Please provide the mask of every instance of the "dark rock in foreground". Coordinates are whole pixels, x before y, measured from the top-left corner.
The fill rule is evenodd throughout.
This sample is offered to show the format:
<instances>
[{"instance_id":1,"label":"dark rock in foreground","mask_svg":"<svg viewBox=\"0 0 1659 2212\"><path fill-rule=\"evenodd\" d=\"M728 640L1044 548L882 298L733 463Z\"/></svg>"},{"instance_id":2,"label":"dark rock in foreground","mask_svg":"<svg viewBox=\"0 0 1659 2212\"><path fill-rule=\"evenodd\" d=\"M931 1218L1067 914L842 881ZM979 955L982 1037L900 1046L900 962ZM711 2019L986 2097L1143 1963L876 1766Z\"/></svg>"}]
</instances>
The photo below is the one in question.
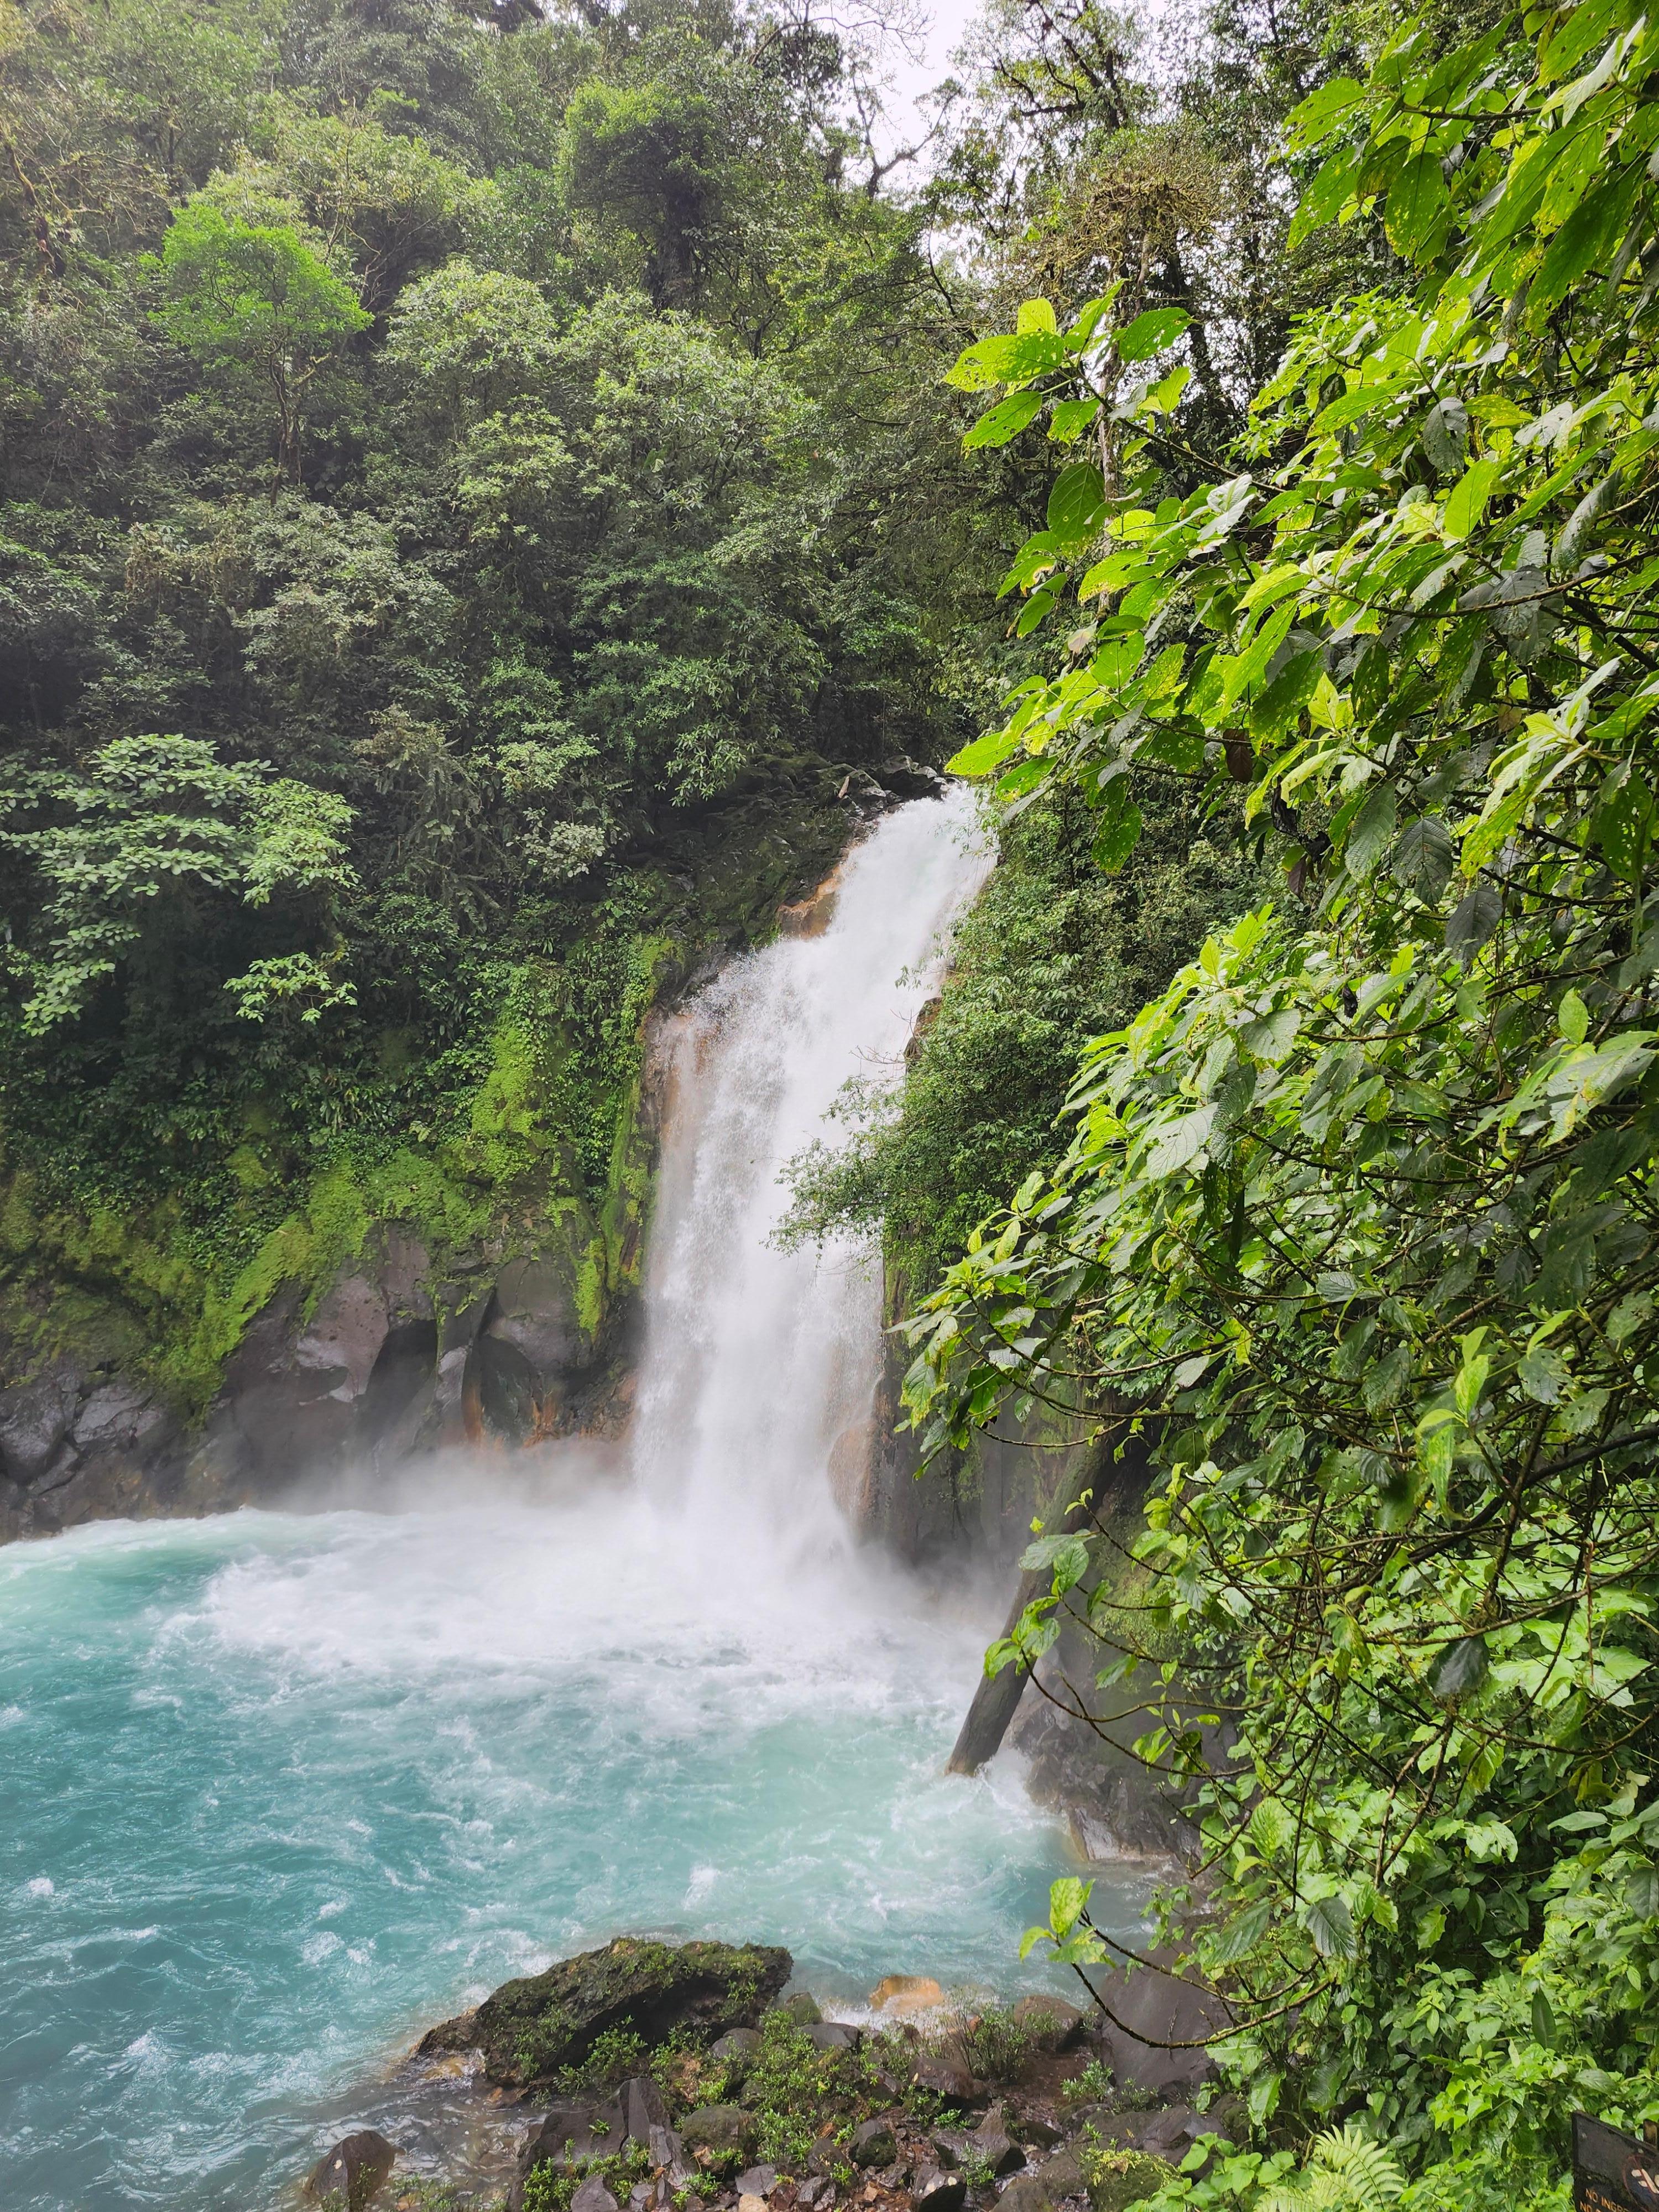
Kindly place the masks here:
<instances>
[{"instance_id":1,"label":"dark rock in foreground","mask_svg":"<svg viewBox=\"0 0 1659 2212\"><path fill-rule=\"evenodd\" d=\"M396 2158L396 2146L375 2130L364 2130L343 2137L314 2167L305 2183L305 2194L320 2204L332 2201L349 2209L347 2212L358 2212L389 2176Z\"/></svg>"},{"instance_id":2,"label":"dark rock in foreground","mask_svg":"<svg viewBox=\"0 0 1659 2212\"><path fill-rule=\"evenodd\" d=\"M520 2171L526 2174L536 2165L548 2162L562 2170L577 2169L586 2160L615 2154L625 2140L622 2107L617 2102L600 2105L566 2100L554 2105L539 2127L533 2130L525 2148Z\"/></svg>"},{"instance_id":3,"label":"dark rock in foreground","mask_svg":"<svg viewBox=\"0 0 1659 2212\"><path fill-rule=\"evenodd\" d=\"M549 2084L568 2069L580 2068L603 2035L629 2033L653 2046L678 2029L712 2039L738 2027L752 2027L775 1998L792 1972L791 1954L781 1948L708 1942L677 1946L623 1936L604 1948L558 1962L542 1974L505 1983L476 2009L432 2029L419 2046L420 2055L478 2049L487 2078L496 2086L528 2090Z\"/></svg>"}]
</instances>

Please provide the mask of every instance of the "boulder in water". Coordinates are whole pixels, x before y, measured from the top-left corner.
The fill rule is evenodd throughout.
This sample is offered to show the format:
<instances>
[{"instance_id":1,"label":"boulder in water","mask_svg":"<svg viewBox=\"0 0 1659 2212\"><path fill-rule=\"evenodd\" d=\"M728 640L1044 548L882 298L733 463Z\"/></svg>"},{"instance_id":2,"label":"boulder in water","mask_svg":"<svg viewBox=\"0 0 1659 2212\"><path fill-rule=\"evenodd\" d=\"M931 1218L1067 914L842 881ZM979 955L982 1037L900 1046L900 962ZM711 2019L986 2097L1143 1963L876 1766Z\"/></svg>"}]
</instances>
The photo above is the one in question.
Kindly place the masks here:
<instances>
[{"instance_id":1,"label":"boulder in water","mask_svg":"<svg viewBox=\"0 0 1659 2212\"><path fill-rule=\"evenodd\" d=\"M901 800L944 797L947 787L944 777L934 769L901 754L881 763L873 770L876 781L893 798Z\"/></svg>"},{"instance_id":2,"label":"boulder in water","mask_svg":"<svg viewBox=\"0 0 1659 2212\"><path fill-rule=\"evenodd\" d=\"M944 2003L944 1990L937 1980L933 1978L896 1974L885 1977L871 1993L869 2001L872 2010L901 2014L929 2009Z\"/></svg>"},{"instance_id":3,"label":"boulder in water","mask_svg":"<svg viewBox=\"0 0 1659 2212\"><path fill-rule=\"evenodd\" d=\"M808 1991L795 1991L783 1999L779 2008L793 2026L803 2028L822 2023L823 2016L817 2002Z\"/></svg>"},{"instance_id":4,"label":"boulder in water","mask_svg":"<svg viewBox=\"0 0 1659 2212\"><path fill-rule=\"evenodd\" d=\"M530 2090L586 2062L601 2037L610 2033L631 2033L652 2045L678 2029L711 2039L738 2026L753 2026L789 1977L793 1963L788 1951L773 1947L700 1942L678 1946L624 1936L601 1949L562 1960L542 1974L504 1983L476 2010L434 2028L418 2046L421 2054L476 2048L481 2052L486 2077L495 2086Z\"/></svg>"},{"instance_id":5,"label":"boulder in water","mask_svg":"<svg viewBox=\"0 0 1659 2212\"><path fill-rule=\"evenodd\" d=\"M389 2176L396 2158L396 2146L375 2130L364 2130L344 2136L314 2167L305 2183L305 2195L325 2205L331 2200L347 2208L347 2212L358 2212Z\"/></svg>"}]
</instances>

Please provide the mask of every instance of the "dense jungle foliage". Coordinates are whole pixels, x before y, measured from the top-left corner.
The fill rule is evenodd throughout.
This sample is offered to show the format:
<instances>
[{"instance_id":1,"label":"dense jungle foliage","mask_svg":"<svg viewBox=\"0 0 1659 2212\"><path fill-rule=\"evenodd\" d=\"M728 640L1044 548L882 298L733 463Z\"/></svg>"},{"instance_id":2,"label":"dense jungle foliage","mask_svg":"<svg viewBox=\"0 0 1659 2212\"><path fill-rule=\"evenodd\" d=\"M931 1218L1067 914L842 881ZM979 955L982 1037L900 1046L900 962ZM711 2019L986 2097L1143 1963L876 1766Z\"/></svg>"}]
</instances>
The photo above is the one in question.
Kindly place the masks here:
<instances>
[{"instance_id":1,"label":"dense jungle foliage","mask_svg":"<svg viewBox=\"0 0 1659 2212\"><path fill-rule=\"evenodd\" d=\"M960 450L971 406L941 378L1014 265L981 268L980 237L1018 242L1060 185L1045 131L1024 114L1032 16L1012 3L951 130L926 191L881 133L868 38L844 25L708 0L465 7L447 0L0 0L0 1333L29 1357L85 1318L64 1286L127 1317L126 1353L197 1410L246 1322L285 1277L317 1291L374 1221L396 1215L452 1251L557 1205L603 1209L627 1152L643 1014L702 952L761 935L857 826L836 797L854 772L903 753L940 761L976 727L1025 642L1004 636L994 591L1008 553L1042 513L1047 472ZM983 1062L976 1158L925 1140L871 1176L851 1212L901 1217L917 1285L955 1254L1006 1172L1054 1156L1054 1121L1080 1042L1162 985L1204 928L1247 905L1225 833L1189 876L1177 808L1158 890L1097 885L1065 818L1022 826L998 898L1024 915L960 1054ZM1142 903L1162 913L1155 950L1131 943Z\"/></svg>"},{"instance_id":2,"label":"dense jungle foliage","mask_svg":"<svg viewBox=\"0 0 1659 2212\"><path fill-rule=\"evenodd\" d=\"M928 261L919 215L883 193L858 117L857 60L825 29L688 0L571 10L410 0L0 0L0 1103L5 1270L48 1304L62 1279L111 1285L179 1342L162 1378L199 1399L241 1321L285 1269L320 1277L369 1218L398 1211L453 1245L511 1205L605 1190L652 994L702 950L750 937L829 866L854 824L835 796L854 769L908 751L939 760L963 733L944 646L994 573L978 548L1002 491L968 482L939 369L969 332L957 294Z\"/></svg>"},{"instance_id":3,"label":"dense jungle foliage","mask_svg":"<svg viewBox=\"0 0 1659 2212\"><path fill-rule=\"evenodd\" d=\"M752 935L845 839L847 773L907 750L985 780L1005 854L896 1102L848 1097L853 1140L803 1164L798 1228L877 1227L915 1316L909 1406L930 1449L1039 1413L1143 1432L1164 1472L1130 1577L1109 1527L1036 1544L1054 1584L992 1664L1039 1663L1066 1620L1096 1639L1098 1681L1044 1680L1062 1699L1144 1698L1143 1758L1192 1795L1206 1851L1164 1933L1236 2021L1218 2055L1263 2131L1260 2147L1170 2186L1159 2206L1345 2203L1334 2150L1295 2180L1287 2147L1338 2124L1386 2145L1419 2211L1561 2205L1568 2112L1659 2119L1659 1811L1653 1798L1659 1025L1653 1018L1659 387L1659 37L1625 0L1532 11L1218 3L1147 34L1094 5L996 0L978 25L923 188L884 166L857 47L815 21L684 0L542 8L528 0L0 0L0 1259L9 1283L106 1282L158 1316L222 1304L172 1378L199 1396L253 1300L388 1212L465 1239L517 1194L604 1189L651 995L704 947ZM1110 1948L1062 1883L1047 1939L1112 1997Z\"/></svg>"},{"instance_id":4,"label":"dense jungle foliage","mask_svg":"<svg viewBox=\"0 0 1659 2212\"><path fill-rule=\"evenodd\" d=\"M1106 1525L1040 1539L1027 1559L1052 1584L988 1665L1039 1664L1069 1623L1092 1639L1097 1679L1047 1677L1061 1702L1143 1701L1142 1758L1191 1792L1203 1862L1165 1901L1165 1936L1232 2021L1218 2056L1268 2135L1355 2122L1404 2162L1410 2207L1565 2206L1569 2113L1583 2107L1632 2129L1659 2116L1659 1816L1656 1678L1659 1048L1656 871L1655 453L1659 446L1659 33L1622 0L1586 4L1390 23L1297 104L1285 135L1292 256L1325 238L1322 290L1230 420L1191 309L1169 281L1182 218L1021 303L952 373L990 404L967 444L1018 453L1040 431L1073 455L1007 581L1026 633L1057 632L1048 664L955 763L1011 808L1061 794L1088 809L1099 866L1125 872L1172 789L1271 834L1280 884L1079 1060L1066 1156L990 1216L915 1322L908 1400L931 1448L964 1442L978 1425L1086 1404L1105 1434L1141 1431L1160 1469L1131 1577ZM1365 2189L1312 2167L1297 2183L1259 2148L1172 2182L1157 2206L1358 2203ZM1085 1884L1065 1881L1033 1934L1103 1990L1133 1961L1091 1925Z\"/></svg>"}]
</instances>

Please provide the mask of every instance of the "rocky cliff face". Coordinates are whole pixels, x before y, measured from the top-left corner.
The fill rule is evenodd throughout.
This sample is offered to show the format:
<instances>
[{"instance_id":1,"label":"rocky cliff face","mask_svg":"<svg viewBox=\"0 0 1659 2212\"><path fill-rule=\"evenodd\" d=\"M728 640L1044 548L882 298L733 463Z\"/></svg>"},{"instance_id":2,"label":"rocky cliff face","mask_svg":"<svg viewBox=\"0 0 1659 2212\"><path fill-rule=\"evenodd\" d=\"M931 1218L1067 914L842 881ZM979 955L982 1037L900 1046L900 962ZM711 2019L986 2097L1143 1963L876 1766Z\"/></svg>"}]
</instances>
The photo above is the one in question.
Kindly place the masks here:
<instances>
[{"instance_id":1,"label":"rocky cliff face","mask_svg":"<svg viewBox=\"0 0 1659 2212\"><path fill-rule=\"evenodd\" d=\"M308 1306L297 1285L284 1285L250 1323L228 1361L204 1424L189 1425L157 1392L123 1372L118 1351L86 1342L47 1359L0 1393L0 1539L52 1534L90 1518L198 1513L275 1499L301 1478L332 1472L349 1462L388 1462L441 1444L498 1437L516 1442L575 1425L574 1402L604 1382L605 1342L577 1320L566 1253L535 1253L440 1280L420 1243L387 1228Z\"/></svg>"},{"instance_id":2,"label":"rocky cliff face","mask_svg":"<svg viewBox=\"0 0 1659 2212\"><path fill-rule=\"evenodd\" d=\"M613 1432L623 1419L659 1101L648 1072L629 1106L607 1201L599 1214L565 1196L474 1247L438 1254L404 1224L377 1222L316 1295L284 1281L242 1330L204 1419L191 1423L139 1376L132 1317L112 1306L79 1314L74 1330L45 1355L21 1334L1 1349L0 1425L0 1540L52 1534L92 1518L199 1513L277 1499L300 1481L348 1468L383 1468L448 1445L509 1448L574 1431Z\"/></svg>"}]
</instances>

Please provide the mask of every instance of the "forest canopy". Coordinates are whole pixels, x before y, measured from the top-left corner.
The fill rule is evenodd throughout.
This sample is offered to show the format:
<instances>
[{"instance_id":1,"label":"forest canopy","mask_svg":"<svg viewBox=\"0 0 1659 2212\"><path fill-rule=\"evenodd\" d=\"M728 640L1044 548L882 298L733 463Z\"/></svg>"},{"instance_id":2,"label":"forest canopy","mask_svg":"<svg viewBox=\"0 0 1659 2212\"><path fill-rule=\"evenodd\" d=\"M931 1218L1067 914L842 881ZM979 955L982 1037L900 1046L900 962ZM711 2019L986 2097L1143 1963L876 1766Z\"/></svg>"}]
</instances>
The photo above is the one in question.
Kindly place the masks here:
<instances>
[{"instance_id":1,"label":"forest canopy","mask_svg":"<svg viewBox=\"0 0 1659 2212\"><path fill-rule=\"evenodd\" d=\"M8 1267L34 1267L48 1215L72 1243L100 1211L155 1247L146 1290L246 1264L309 1181L338 1165L368 1175L416 1129L460 1138L504 1050L532 1052L548 1100L536 1144L576 1188L603 1186L653 978L665 959L744 938L845 838L848 775L907 753L941 759L969 726L940 670L963 611L994 583L957 444L962 411L937 374L971 330L964 302L930 264L919 210L871 187L859 51L808 22L707 5L457 8L444 0L3 0L0 35L0 1139L17 1222ZM506 1204L515 1164L455 1169L473 1210Z\"/></svg>"}]
</instances>

